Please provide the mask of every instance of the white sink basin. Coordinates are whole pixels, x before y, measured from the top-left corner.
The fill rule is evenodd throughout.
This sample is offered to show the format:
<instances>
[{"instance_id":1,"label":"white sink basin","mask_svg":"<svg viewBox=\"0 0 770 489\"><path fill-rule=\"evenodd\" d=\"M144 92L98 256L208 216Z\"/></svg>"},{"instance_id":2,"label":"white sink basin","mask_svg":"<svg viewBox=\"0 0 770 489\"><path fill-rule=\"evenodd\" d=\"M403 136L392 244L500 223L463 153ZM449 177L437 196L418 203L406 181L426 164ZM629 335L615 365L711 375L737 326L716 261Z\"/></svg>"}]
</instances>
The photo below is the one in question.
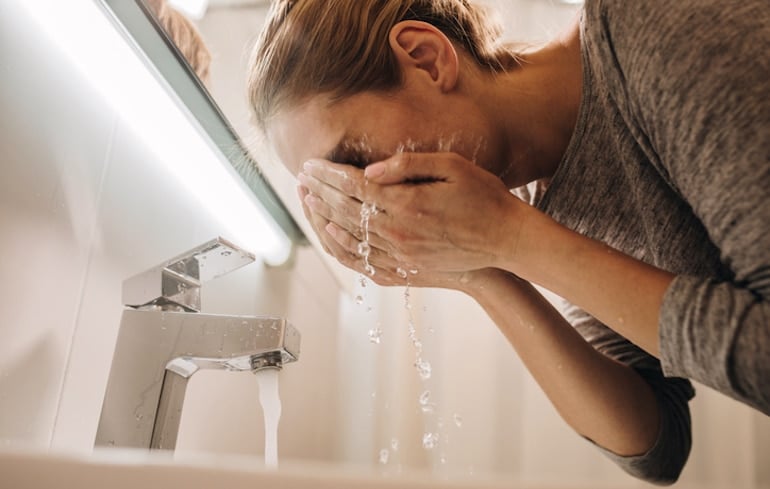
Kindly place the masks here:
<instances>
[{"instance_id":1,"label":"white sink basin","mask_svg":"<svg viewBox=\"0 0 770 489\"><path fill-rule=\"evenodd\" d=\"M298 465L282 464L280 468L272 470L264 467L260 459L233 457L206 457L175 460L168 454L106 449L92 455L50 454L30 452L0 453L0 489L147 489L154 488L215 489L219 488L238 489L276 488L285 489L363 489L457 487L503 489L503 485L458 485L418 476L382 477L330 466L305 464Z\"/></svg>"},{"instance_id":2,"label":"white sink basin","mask_svg":"<svg viewBox=\"0 0 770 489\"><path fill-rule=\"evenodd\" d=\"M563 489L567 486L521 484L510 481L487 481L476 478L463 481L450 481L422 474L385 476L328 465L298 464L282 464L279 469L271 470L262 466L262 461L254 458L222 457L204 457L197 459L176 460L167 454L107 449L89 455L55 454L36 452L0 452L0 489L174 489L178 488L191 489L394 489Z\"/></svg>"}]
</instances>

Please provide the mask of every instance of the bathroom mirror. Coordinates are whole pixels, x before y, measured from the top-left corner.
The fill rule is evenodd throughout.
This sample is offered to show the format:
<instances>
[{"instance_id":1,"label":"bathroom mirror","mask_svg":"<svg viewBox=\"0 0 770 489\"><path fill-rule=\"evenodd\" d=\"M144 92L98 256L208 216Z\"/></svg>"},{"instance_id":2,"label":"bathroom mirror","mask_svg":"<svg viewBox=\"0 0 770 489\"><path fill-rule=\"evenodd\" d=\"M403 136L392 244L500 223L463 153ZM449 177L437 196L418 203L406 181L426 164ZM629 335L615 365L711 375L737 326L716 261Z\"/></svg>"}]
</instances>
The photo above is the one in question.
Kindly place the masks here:
<instances>
[{"instance_id":1,"label":"bathroom mirror","mask_svg":"<svg viewBox=\"0 0 770 489\"><path fill-rule=\"evenodd\" d=\"M232 88L223 84L223 80L227 80L234 68L227 65L227 60L219 58L219 53L229 54L229 46L202 46L216 54L216 63L210 72L217 74L204 81L195 69L196 60L186 55L185 47L178 42L184 43L196 29L183 10L176 9L160 0L103 0L104 5L127 35L134 40L135 46L154 68L157 74L176 95L180 103L184 106L230 163L246 185L294 244L307 244L305 234L298 225L294 215L286 206L281 196L263 170L265 166L259 163L257 145L247 143L254 139L248 130L248 111L245 102L245 87L231 97L227 94ZM253 25L253 31L258 33L259 25ZM232 108L241 105L242 112ZM239 99L234 104L230 99ZM174 15L168 16L166 9ZM187 2L202 4L206 2Z\"/></svg>"}]
</instances>

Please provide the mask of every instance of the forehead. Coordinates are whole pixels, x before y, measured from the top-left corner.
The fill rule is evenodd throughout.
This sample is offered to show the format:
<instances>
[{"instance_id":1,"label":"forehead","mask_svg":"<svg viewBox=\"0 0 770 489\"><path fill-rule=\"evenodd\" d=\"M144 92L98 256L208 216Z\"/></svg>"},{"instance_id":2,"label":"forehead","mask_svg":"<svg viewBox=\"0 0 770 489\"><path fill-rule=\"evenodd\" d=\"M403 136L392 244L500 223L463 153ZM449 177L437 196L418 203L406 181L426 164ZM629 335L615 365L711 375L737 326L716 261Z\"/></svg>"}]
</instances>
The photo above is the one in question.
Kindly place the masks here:
<instances>
[{"instance_id":1,"label":"forehead","mask_svg":"<svg viewBox=\"0 0 770 489\"><path fill-rule=\"evenodd\" d=\"M267 135L282 163L294 174L298 173L303 163L312 158L320 158L362 166L374 159L380 159L391 155L385 153L393 132L392 122L403 117L401 106L393 100L370 94L360 94L332 104L329 98L324 96L313 97L294 107L284 110L273 118L268 127Z\"/></svg>"},{"instance_id":2,"label":"forehead","mask_svg":"<svg viewBox=\"0 0 770 489\"><path fill-rule=\"evenodd\" d=\"M319 158L335 146L337 141L346 134L346 130L342 120L338 117L333 117L328 103L320 97L314 97L294 107L289 108L282 111L272 118L268 126L267 135L269 140L282 162L293 174L297 174L303 162L311 158Z\"/></svg>"},{"instance_id":3,"label":"forehead","mask_svg":"<svg viewBox=\"0 0 770 489\"><path fill-rule=\"evenodd\" d=\"M373 112L370 105L361 98L354 97L330 105L328 97L315 97L295 107L283 111L274 117L268 128L268 138L282 162L292 173L297 174L304 162L312 158L321 158L339 162L359 163L365 155L372 152L373 141L366 129L377 130L379 135L381 128L372 125L370 120Z\"/></svg>"}]
</instances>

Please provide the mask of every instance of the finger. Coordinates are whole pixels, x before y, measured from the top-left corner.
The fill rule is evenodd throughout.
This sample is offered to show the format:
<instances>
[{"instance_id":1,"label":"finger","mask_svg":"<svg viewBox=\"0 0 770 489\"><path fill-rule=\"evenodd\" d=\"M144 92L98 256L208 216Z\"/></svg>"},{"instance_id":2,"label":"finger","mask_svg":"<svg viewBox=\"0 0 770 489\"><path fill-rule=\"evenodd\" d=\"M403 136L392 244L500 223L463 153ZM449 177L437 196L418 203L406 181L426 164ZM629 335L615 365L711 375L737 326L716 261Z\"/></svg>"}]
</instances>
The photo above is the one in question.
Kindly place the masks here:
<instances>
[{"instance_id":1,"label":"finger","mask_svg":"<svg viewBox=\"0 0 770 489\"><path fill-rule=\"evenodd\" d=\"M331 255L333 254L322 238L322 231L329 222L317 215L314 215L307 205L303 202L301 207L304 215L307 220L310 224L316 234L319 238L320 243L322 247L325 252Z\"/></svg>"},{"instance_id":2,"label":"finger","mask_svg":"<svg viewBox=\"0 0 770 489\"><path fill-rule=\"evenodd\" d=\"M402 285L406 275L406 266L398 262L394 257L380 249L376 248L371 248L367 262L379 272L386 272L387 275L393 275L398 277ZM361 242L354 236L330 222L325 229L335 240L341 246L351 254L357 255L360 267L363 268L365 262L359 251L359 245Z\"/></svg>"},{"instance_id":3,"label":"finger","mask_svg":"<svg viewBox=\"0 0 770 489\"><path fill-rule=\"evenodd\" d=\"M307 187L310 191L309 195L305 197L305 202L315 210L323 215L329 220L336 222L351 230L358 226L360 221L360 216L361 202L344 194L338 190L310 176L300 174L298 177L301 183Z\"/></svg>"},{"instance_id":4,"label":"finger","mask_svg":"<svg viewBox=\"0 0 770 489\"><path fill-rule=\"evenodd\" d=\"M328 221L333 222L342 227L350 232L360 236L361 232L359 221L354 218L347 218L344 214L339 212L317 195L309 194L304 201L305 205L310 208L312 212L322 217Z\"/></svg>"},{"instance_id":5,"label":"finger","mask_svg":"<svg viewBox=\"0 0 770 489\"><path fill-rule=\"evenodd\" d=\"M313 159L304 163L303 168L303 173L314 178L335 189L347 196L352 197L360 201L364 200L366 183L363 170L348 164L341 164L319 159Z\"/></svg>"},{"instance_id":6,"label":"finger","mask_svg":"<svg viewBox=\"0 0 770 489\"><path fill-rule=\"evenodd\" d=\"M365 178L370 182L385 185L411 182L430 181L442 181L447 179L449 175L449 162L454 162L461 157L452 153L398 153L387 159L367 166L364 172Z\"/></svg>"}]
</instances>

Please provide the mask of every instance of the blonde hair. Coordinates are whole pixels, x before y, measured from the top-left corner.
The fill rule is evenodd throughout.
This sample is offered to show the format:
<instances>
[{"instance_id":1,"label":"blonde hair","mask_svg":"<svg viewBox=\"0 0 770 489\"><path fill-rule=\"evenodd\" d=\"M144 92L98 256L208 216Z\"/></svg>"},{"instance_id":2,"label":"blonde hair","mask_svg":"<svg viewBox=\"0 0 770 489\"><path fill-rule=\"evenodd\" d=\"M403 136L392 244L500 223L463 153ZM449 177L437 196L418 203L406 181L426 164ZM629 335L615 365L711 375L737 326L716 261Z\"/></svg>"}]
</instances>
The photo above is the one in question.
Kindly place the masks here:
<instances>
[{"instance_id":1,"label":"blonde hair","mask_svg":"<svg viewBox=\"0 0 770 489\"><path fill-rule=\"evenodd\" d=\"M386 91L397 88L401 83L401 73L388 41L391 28L403 20L416 20L428 23L442 31L455 46L469 55L483 71L496 72L506 69L515 63L516 57L499 43L502 29L491 21L486 10L468 0L274 0L265 26L252 53L248 86L248 95L255 122L264 133L271 117L283 109L314 95L326 94L337 100L369 90Z\"/></svg>"},{"instance_id":2,"label":"blonde hair","mask_svg":"<svg viewBox=\"0 0 770 489\"><path fill-rule=\"evenodd\" d=\"M163 28L200 79L204 84L208 83L211 61L211 54L198 30L190 20L163 0L147 0L148 4Z\"/></svg>"}]
</instances>

